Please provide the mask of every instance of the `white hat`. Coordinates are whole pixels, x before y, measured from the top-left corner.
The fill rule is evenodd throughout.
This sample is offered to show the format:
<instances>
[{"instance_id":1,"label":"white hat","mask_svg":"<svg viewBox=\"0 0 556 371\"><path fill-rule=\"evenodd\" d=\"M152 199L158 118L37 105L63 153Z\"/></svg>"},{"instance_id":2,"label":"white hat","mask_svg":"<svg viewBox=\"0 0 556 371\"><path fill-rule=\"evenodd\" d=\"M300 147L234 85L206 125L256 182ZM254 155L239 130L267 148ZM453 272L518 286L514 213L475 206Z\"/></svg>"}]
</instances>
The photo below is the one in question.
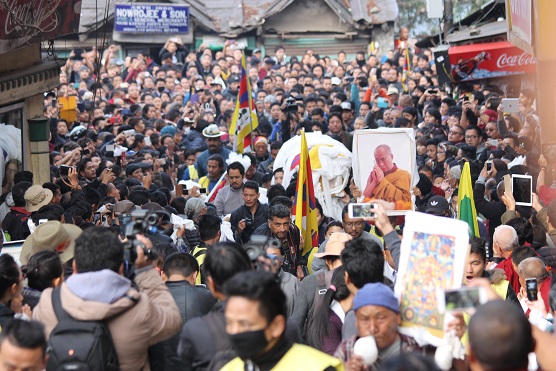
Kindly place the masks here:
<instances>
[{"instance_id":1,"label":"white hat","mask_svg":"<svg viewBox=\"0 0 556 371\"><path fill-rule=\"evenodd\" d=\"M333 85L337 85L337 86L341 85L341 79L337 77L332 77L331 80L331 84Z\"/></svg>"},{"instance_id":2,"label":"white hat","mask_svg":"<svg viewBox=\"0 0 556 371\"><path fill-rule=\"evenodd\" d=\"M391 85L388 87L387 94L388 95L394 95L394 94L398 95L399 93L398 89L395 86Z\"/></svg>"},{"instance_id":3,"label":"white hat","mask_svg":"<svg viewBox=\"0 0 556 371\"><path fill-rule=\"evenodd\" d=\"M340 104L342 110L346 110L350 111L352 110L352 106L350 102L349 101L345 101Z\"/></svg>"},{"instance_id":4,"label":"white hat","mask_svg":"<svg viewBox=\"0 0 556 371\"><path fill-rule=\"evenodd\" d=\"M203 129L202 133L204 137L211 138L215 138L220 137L226 133L219 130L218 126L216 124L212 124Z\"/></svg>"}]
</instances>

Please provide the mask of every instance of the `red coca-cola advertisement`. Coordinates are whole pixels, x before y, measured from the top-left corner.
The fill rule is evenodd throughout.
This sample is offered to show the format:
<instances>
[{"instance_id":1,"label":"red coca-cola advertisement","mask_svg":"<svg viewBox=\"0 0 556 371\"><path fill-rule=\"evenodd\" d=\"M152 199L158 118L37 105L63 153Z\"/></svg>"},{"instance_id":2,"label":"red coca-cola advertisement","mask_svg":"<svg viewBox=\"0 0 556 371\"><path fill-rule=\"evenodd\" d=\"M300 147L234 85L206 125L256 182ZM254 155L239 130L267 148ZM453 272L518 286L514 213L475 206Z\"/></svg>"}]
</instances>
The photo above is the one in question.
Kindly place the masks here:
<instances>
[{"instance_id":1,"label":"red coca-cola advertisement","mask_svg":"<svg viewBox=\"0 0 556 371\"><path fill-rule=\"evenodd\" d=\"M514 75L528 73L534 73L536 70L536 61L534 57L508 42L496 42L489 43L450 47L448 51L451 68L451 74L454 82L458 82Z\"/></svg>"}]
</instances>

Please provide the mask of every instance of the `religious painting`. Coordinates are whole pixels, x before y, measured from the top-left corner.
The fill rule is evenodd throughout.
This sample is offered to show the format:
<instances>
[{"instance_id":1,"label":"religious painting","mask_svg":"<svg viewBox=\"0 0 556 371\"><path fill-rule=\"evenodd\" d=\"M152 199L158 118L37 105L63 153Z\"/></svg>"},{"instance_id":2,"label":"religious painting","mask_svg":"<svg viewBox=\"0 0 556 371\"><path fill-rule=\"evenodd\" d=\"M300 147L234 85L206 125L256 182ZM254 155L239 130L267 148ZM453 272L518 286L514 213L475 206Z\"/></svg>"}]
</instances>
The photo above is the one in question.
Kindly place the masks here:
<instances>
[{"instance_id":1,"label":"religious painting","mask_svg":"<svg viewBox=\"0 0 556 371\"><path fill-rule=\"evenodd\" d=\"M411 193L412 187L418 182L416 163L416 153L413 129L404 129L383 128L354 131L353 150L353 166L354 182L363 194L361 202L373 202L373 200L384 200L383 204L389 215L401 215L409 210L413 210L414 198Z\"/></svg>"},{"instance_id":2,"label":"religious painting","mask_svg":"<svg viewBox=\"0 0 556 371\"><path fill-rule=\"evenodd\" d=\"M444 336L444 315L438 311L437 294L439 290L460 288L462 283L468 250L468 244L469 240L466 223L459 220L419 213L411 212L406 214L406 225L404 229L404 237L402 241L399 269L395 290L400 302L402 321L400 331L433 345Z\"/></svg>"}]
</instances>

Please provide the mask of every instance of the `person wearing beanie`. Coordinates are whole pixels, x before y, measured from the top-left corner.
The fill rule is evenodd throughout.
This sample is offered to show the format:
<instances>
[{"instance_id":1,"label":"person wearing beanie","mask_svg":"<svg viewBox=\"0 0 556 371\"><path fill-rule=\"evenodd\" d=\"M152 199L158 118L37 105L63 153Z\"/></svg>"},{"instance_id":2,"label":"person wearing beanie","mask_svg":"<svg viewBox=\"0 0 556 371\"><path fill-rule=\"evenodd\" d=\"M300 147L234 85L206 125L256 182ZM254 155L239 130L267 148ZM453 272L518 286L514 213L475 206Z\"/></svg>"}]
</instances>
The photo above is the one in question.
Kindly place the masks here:
<instances>
[{"instance_id":1,"label":"person wearing beanie","mask_svg":"<svg viewBox=\"0 0 556 371\"><path fill-rule=\"evenodd\" d=\"M358 290L355 296L352 309L355 313L357 324L358 334L342 341L333 356L342 360L346 370L374 370L379 369L382 363L388 359L404 353L414 352L434 357L435 347L428 345L421 348L413 337L399 333L398 327L401 323L400 307L398 301L393 292L388 286L382 283L368 283ZM366 367L362 356L354 354L354 346L357 340L369 336L374 337L378 352L378 356L374 364Z\"/></svg>"}]
</instances>

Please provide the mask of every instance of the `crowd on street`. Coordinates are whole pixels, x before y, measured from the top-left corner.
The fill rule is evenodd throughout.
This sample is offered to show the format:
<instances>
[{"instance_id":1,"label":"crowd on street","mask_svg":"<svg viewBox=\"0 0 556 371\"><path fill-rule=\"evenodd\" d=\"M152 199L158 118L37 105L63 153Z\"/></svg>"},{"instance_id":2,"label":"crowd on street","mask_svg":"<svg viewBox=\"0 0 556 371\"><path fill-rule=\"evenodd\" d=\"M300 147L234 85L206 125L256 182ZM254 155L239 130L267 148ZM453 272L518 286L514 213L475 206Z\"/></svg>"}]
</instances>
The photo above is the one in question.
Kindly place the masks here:
<instances>
[{"instance_id":1,"label":"crowd on street","mask_svg":"<svg viewBox=\"0 0 556 371\"><path fill-rule=\"evenodd\" d=\"M20 255L0 254L0 370L55 370L87 364L94 370L449 370L556 370L552 331L556 297L551 271L556 265L556 175L541 150L541 128L535 108L536 91L524 88L510 97L489 79L449 86L439 84L432 51L408 46L408 29L401 26L396 48L377 55L362 51L350 56L340 50L334 55L320 55L309 49L300 57L287 57L283 45L245 52L230 39L217 51L204 45L192 50L172 36L154 58L146 53L124 56L114 44L102 51L75 49L61 69L59 89L44 94L44 115L49 118L50 181L39 185L30 171L5 171L0 201L0 242L23 241ZM464 356L439 363L439 350L399 331L402 312L394 290L400 260L404 218L388 216L388 204L378 201L372 218L351 218L348 205L366 199L374 178L359 188L350 176L337 202L342 206L341 219L316 202L319 247L306 253L304 237L294 222L297 179L290 170L274 165L283 145L302 133L320 132L353 151L354 131L404 127L415 133L417 176L410 189L415 211L446 218L458 218L458 191L464 165L469 164L479 237L470 237L463 285L485 289L489 300L472 314L455 312L444 328L464 347ZM241 84L248 80L257 123L250 134L252 147L240 155L234 125ZM532 175L532 206L524 206L504 187L504 175ZM518 97L519 113L505 113L500 100ZM393 155L389 147L373 153L378 167ZM528 292L530 280L536 282L535 301ZM68 103L77 103L72 117Z\"/></svg>"}]
</instances>

